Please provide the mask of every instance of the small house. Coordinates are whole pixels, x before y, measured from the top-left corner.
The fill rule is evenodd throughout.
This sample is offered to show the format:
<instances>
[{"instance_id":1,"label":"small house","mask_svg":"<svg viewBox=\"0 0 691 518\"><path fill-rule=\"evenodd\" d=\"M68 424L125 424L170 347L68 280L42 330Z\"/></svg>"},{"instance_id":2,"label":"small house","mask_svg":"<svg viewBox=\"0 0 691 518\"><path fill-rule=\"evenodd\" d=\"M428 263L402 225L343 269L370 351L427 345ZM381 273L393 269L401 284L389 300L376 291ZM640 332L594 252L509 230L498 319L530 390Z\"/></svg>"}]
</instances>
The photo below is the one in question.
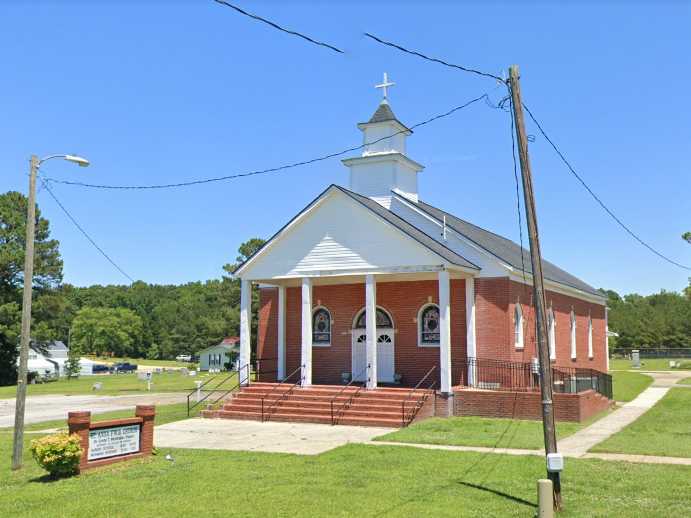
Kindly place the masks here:
<instances>
[{"instance_id":1,"label":"small house","mask_svg":"<svg viewBox=\"0 0 691 518\"><path fill-rule=\"evenodd\" d=\"M227 337L218 344L209 347L198 352L199 360L199 371L220 370L226 370L228 362L234 361L239 352L239 337Z\"/></svg>"}]
</instances>

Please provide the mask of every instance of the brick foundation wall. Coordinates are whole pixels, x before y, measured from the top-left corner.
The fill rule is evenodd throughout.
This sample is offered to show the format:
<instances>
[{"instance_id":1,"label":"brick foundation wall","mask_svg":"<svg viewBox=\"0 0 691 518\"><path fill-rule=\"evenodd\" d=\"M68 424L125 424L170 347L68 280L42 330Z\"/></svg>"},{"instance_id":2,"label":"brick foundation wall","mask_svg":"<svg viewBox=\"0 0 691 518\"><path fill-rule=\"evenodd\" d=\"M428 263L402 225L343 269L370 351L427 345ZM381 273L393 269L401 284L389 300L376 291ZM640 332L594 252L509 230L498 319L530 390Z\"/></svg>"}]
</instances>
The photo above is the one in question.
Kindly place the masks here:
<instances>
[{"instance_id":1,"label":"brick foundation wall","mask_svg":"<svg viewBox=\"0 0 691 518\"><path fill-rule=\"evenodd\" d=\"M541 411L541 397L539 392L517 392L456 389L454 393L454 415L461 416L475 416L497 418L534 419L538 420L542 418ZM609 408L612 403L605 397L591 390L575 394L554 394L554 403L555 419L560 421L583 422L592 416Z\"/></svg>"},{"instance_id":2,"label":"brick foundation wall","mask_svg":"<svg viewBox=\"0 0 691 518\"><path fill-rule=\"evenodd\" d=\"M155 406L147 405L137 405L135 411L135 417L103 421L95 423L91 423L91 413L87 411L68 412L68 423L69 433L78 435L80 439L80 445L83 451L79 467L80 471L135 458L139 458L151 455L153 448L153 436L155 413ZM119 456L90 461L88 460L89 448L89 431L95 429L100 429L131 424L137 424L141 426L140 439L140 448L138 452Z\"/></svg>"}]
</instances>

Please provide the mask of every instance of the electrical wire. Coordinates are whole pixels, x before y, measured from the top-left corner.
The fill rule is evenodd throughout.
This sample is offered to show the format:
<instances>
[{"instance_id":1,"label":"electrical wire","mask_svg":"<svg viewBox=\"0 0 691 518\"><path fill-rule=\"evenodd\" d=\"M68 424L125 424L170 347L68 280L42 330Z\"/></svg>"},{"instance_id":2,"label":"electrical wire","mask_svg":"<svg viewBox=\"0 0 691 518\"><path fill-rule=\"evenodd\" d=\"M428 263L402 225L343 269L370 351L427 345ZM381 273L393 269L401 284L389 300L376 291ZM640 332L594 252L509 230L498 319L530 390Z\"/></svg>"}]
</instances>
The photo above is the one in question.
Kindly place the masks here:
<instances>
[{"instance_id":1,"label":"electrical wire","mask_svg":"<svg viewBox=\"0 0 691 518\"><path fill-rule=\"evenodd\" d=\"M345 53L341 49L326 43L314 39L304 34L291 30L285 28L269 20L257 15L248 12L239 7L224 0L213 0L217 3L233 9L243 15L264 23L280 31L303 39L315 45L324 47L341 54Z\"/></svg>"},{"instance_id":2,"label":"electrical wire","mask_svg":"<svg viewBox=\"0 0 691 518\"><path fill-rule=\"evenodd\" d=\"M45 178L46 182L97 189L122 190L143 190L177 188L228 180L244 177L278 172L297 167L307 165L326 160L359 150L382 141L410 131L451 115L481 100L489 98L486 93L461 105L455 107L443 113L434 116L400 131L360 145L318 157L262 170L258 170L217 177L208 178L176 183L152 185L108 185L94 184L49 178Z\"/></svg>"},{"instance_id":3,"label":"electrical wire","mask_svg":"<svg viewBox=\"0 0 691 518\"><path fill-rule=\"evenodd\" d=\"M459 65L448 62L441 59L428 56L418 51L408 49L398 44L384 40L370 33L365 32L364 35L380 44L394 48L405 53L419 57L428 61L434 62L445 66L481 76L491 78L502 83L506 83L505 79L493 74L485 72L475 69Z\"/></svg>"},{"instance_id":4,"label":"electrical wire","mask_svg":"<svg viewBox=\"0 0 691 518\"><path fill-rule=\"evenodd\" d=\"M527 112L532 120L535 124L542 135L555 151L567 168L593 198L618 225L623 229L632 237L651 252L669 263L682 269L691 271L691 267L679 263L664 255L642 239L632 230L618 217L614 213L588 185L582 177L581 177L552 140L546 133L531 111L524 102L523 107Z\"/></svg>"},{"instance_id":5,"label":"electrical wire","mask_svg":"<svg viewBox=\"0 0 691 518\"><path fill-rule=\"evenodd\" d=\"M39 177L43 186L59 207L75 226L98 251L104 257L124 276L131 282L135 282L133 278L124 271L91 237L76 220L56 196L43 177Z\"/></svg>"}]
</instances>

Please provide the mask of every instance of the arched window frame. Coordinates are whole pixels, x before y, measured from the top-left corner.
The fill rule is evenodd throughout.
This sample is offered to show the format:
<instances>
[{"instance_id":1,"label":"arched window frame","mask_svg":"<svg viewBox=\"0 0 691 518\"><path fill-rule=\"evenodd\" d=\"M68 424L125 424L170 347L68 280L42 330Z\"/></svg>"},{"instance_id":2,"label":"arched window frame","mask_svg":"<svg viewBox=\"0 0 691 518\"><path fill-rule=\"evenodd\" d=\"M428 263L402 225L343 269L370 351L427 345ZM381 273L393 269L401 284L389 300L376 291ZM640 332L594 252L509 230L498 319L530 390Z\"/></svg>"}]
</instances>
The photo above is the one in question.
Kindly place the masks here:
<instances>
[{"instance_id":1,"label":"arched window frame","mask_svg":"<svg viewBox=\"0 0 691 518\"><path fill-rule=\"evenodd\" d=\"M593 350L593 325L592 316L589 316L588 323L588 357L589 359L593 359L594 355Z\"/></svg>"},{"instance_id":2,"label":"arched window frame","mask_svg":"<svg viewBox=\"0 0 691 518\"><path fill-rule=\"evenodd\" d=\"M556 359L556 320L554 312L551 306L548 312L548 333L549 353L551 361Z\"/></svg>"},{"instance_id":3,"label":"arched window frame","mask_svg":"<svg viewBox=\"0 0 691 518\"><path fill-rule=\"evenodd\" d=\"M381 326L377 325L377 328L386 329L394 329L394 323L393 319L391 315L387 310L380 306L377 306L376 309L377 313L383 313L388 321L390 325L388 326ZM360 320L364 316L365 312L365 308L362 308L357 312L355 317L353 320L353 329L366 329L365 325L358 325Z\"/></svg>"},{"instance_id":4,"label":"arched window frame","mask_svg":"<svg viewBox=\"0 0 691 518\"><path fill-rule=\"evenodd\" d=\"M438 339L435 341L423 340L423 318L425 313L428 309L432 308L436 309L439 317L440 317L440 313L439 306L433 302L425 304L419 309L417 319L418 343L418 347L440 347L440 340ZM438 324L440 329L440 318L438 318Z\"/></svg>"},{"instance_id":5,"label":"arched window frame","mask_svg":"<svg viewBox=\"0 0 691 518\"><path fill-rule=\"evenodd\" d=\"M318 306L313 309L312 316L312 343L313 347L331 347L332 331L333 322L331 312L324 306ZM321 332L317 330L315 320L318 314L325 313L328 318L328 331ZM324 335L329 335L326 340Z\"/></svg>"},{"instance_id":6,"label":"arched window frame","mask_svg":"<svg viewBox=\"0 0 691 518\"><path fill-rule=\"evenodd\" d=\"M577 359L577 347L576 338L577 322L575 312L572 308L570 315L570 335L571 357L573 360Z\"/></svg>"},{"instance_id":7,"label":"arched window frame","mask_svg":"<svg viewBox=\"0 0 691 518\"><path fill-rule=\"evenodd\" d=\"M515 348L520 349L524 349L524 320L523 313L521 305L517 302L514 309L514 342Z\"/></svg>"}]
</instances>

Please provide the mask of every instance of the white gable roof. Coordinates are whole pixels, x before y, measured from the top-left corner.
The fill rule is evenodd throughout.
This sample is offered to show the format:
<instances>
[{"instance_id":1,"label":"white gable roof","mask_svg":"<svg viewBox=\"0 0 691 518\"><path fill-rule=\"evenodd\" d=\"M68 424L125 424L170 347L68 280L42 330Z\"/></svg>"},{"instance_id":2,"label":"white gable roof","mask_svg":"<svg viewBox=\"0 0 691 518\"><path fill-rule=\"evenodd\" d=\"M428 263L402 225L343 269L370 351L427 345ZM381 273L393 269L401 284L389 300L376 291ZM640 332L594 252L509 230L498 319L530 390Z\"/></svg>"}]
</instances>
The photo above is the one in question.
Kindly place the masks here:
<instances>
[{"instance_id":1,"label":"white gable roof","mask_svg":"<svg viewBox=\"0 0 691 518\"><path fill-rule=\"evenodd\" d=\"M336 186L331 186L269 241L266 245L236 270L235 275L247 280L261 280L319 275L319 272L353 272L377 269L422 266L453 267L473 271L479 270L476 266L373 201Z\"/></svg>"}]
</instances>

